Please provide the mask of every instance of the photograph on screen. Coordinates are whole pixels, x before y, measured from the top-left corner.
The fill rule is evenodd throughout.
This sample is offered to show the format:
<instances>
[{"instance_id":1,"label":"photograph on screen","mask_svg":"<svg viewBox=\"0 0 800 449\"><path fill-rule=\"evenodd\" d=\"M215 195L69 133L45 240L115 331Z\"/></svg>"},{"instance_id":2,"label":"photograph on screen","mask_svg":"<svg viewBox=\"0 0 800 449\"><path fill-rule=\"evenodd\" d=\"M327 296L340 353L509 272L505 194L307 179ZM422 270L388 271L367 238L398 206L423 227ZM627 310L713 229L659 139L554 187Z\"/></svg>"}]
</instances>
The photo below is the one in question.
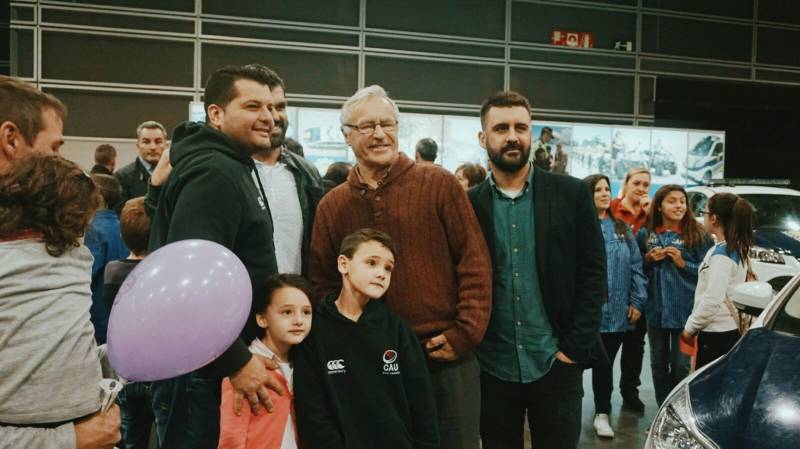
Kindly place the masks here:
<instances>
[{"instance_id":1,"label":"photograph on screen","mask_svg":"<svg viewBox=\"0 0 800 449\"><path fill-rule=\"evenodd\" d=\"M478 139L478 134L481 130L480 119L476 117L444 116L443 147L441 165L446 169L452 172L460 165L466 162L480 164L486 167L486 152L480 145Z\"/></svg>"},{"instance_id":2,"label":"photograph on screen","mask_svg":"<svg viewBox=\"0 0 800 449\"><path fill-rule=\"evenodd\" d=\"M573 144L571 154L570 174L581 179L592 174L599 173L607 174L610 170L611 162L610 148L611 136L611 128L607 126L576 124L573 127Z\"/></svg>"},{"instance_id":3,"label":"photograph on screen","mask_svg":"<svg viewBox=\"0 0 800 449\"><path fill-rule=\"evenodd\" d=\"M441 165L443 149L443 141L442 137L443 131L443 116L439 115L407 113L401 113L399 119L398 136L399 150L403 152L413 160L415 157L415 150L416 144L420 139L427 138L431 138L438 144L439 149L435 163Z\"/></svg>"},{"instance_id":4,"label":"photograph on screen","mask_svg":"<svg viewBox=\"0 0 800 449\"><path fill-rule=\"evenodd\" d=\"M686 180L682 172L686 160L687 148L687 130L676 130L652 128L651 137L651 147L646 151L647 161L647 167L651 170L653 187L668 184L675 184L684 185Z\"/></svg>"},{"instance_id":5,"label":"photograph on screen","mask_svg":"<svg viewBox=\"0 0 800 449\"><path fill-rule=\"evenodd\" d=\"M297 139L304 148L305 158L317 167L320 173L325 173L329 165L334 162L347 161L353 162L352 154L340 130L339 111L331 109L300 108L297 121L298 137Z\"/></svg>"},{"instance_id":6,"label":"photograph on screen","mask_svg":"<svg viewBox=\"0 0 800 449\"><path fill-rule=\"evenodd\" d=\"M691 130L688 134L688 153L685 164L685 174L688 185L695 185L707 183L712 179L719 179L724 177L724 132L696 130Z\"/></svg>"},{"instance_id":7,"label":"photograph on screen","mask_svg":"<svg viewBox=\"0 0 800 449\"><path fill-rule=\"evenodd\" d=\"M541 158L548 156L552 159L551 166L551 170L564 174L572 174L570 165L572 159L571 155L573 140L573 124L560 122L536 122L532 124L532 135L531 156L534 160L537 156ZM542 139L542 131L546 126L552 130L552 138L546 142Z\"/></svg>"}]
</instances>

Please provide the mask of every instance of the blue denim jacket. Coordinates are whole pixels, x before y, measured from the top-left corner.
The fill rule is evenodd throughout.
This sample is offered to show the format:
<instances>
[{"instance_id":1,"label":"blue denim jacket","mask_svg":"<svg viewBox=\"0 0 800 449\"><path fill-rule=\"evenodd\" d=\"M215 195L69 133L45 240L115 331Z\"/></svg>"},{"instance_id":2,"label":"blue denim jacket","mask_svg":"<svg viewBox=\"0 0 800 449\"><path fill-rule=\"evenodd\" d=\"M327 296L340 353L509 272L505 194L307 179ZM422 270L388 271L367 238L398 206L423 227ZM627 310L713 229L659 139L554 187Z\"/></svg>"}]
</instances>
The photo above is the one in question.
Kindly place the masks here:
<instances>
[{"instance_id":1,"label":"blue denim jacket","mask_svg":"<svg viewBox=\"0 0 800 449\"><path fill-rule=\"evenodd\" d=\"M605 243L607 259L608 291L608 301L603 305L600 333L623 332L633 328L627 317L628 307L632 305L638 310L642 311L646 298L646 285L647 281L643 272L642 261L642 256L631 231L627 230L625 235L616 234L614 221L610 218L601 220L601 227Z\"/></svg>"},{"instance_id":2,"label":"blue denim jacket","mask_svg":"<svg viewBox=\"0 0 800 449\"><path fill-rule=\"evenodd\" d=\"M714 243L707 236L701 244L694 248L688 248L681 234L671 230L665 230L659 233L650 233L646 228L642 228L636 237L643 255L654 248L667 247L675 247L680 250L686 265L683 269L678 268L671 259L667 258L647 265L645 272L648 278L647 299L645 307L648 327L667 329L683 329L694 305L694 296L698 278L698 269L705 255Z\"/></svg>"}]
</instances>

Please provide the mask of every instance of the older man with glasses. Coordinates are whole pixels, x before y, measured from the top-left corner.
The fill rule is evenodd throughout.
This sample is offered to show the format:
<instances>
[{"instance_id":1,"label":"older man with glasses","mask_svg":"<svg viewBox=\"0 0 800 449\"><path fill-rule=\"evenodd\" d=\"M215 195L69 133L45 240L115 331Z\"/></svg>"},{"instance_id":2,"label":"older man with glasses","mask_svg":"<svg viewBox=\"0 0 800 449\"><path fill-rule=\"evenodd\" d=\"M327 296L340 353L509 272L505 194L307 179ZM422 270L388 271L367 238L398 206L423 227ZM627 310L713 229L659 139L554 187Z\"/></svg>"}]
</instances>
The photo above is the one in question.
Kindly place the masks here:
<instances>
[{"instance_id":1,"label":"older man with glasses","mask_svg":"<svg viewBox=\"0 0 800 449\"><path fill-rule=\"evenodd\" d=\"M309 274L320 296L340 291L341 277L337 269L338 250L343 237L360 228L375 228L388 233L397 243L398 252L391 285L384 298L388 306L412 325L428 356L430 372L436 397L441 448L479 448L480 385L478 364L473 350L483 337L491 311L491 269L488 251L479 226L463 189L453 175L440 167L419 165L398 150L398 108L381 87L374 85L357 91L344 105L341 112L342 133L358 160L345 183L332 190L320 203L312 234Z\"/></svg>"}]
</instances>

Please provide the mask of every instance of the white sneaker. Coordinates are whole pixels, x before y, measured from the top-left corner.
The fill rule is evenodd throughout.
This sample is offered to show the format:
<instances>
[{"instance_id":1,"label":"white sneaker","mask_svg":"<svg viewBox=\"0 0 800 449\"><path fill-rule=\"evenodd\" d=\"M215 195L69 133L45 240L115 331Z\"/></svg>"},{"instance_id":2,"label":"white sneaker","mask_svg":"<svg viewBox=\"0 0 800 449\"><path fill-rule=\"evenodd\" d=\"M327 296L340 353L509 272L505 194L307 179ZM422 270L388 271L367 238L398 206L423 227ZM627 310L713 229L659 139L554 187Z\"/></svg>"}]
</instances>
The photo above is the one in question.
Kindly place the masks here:
<instances>
[{"instance_id":1,"label":"white sneaker","mask_svg":"<svg viewBox=\"0 0 800 449\"><path fill-rule=\"evenodd\" d=\"M594 419L593 426L596 432L597 436L607 438L613 438L615 434L609 422L609 418L608 414L601 413L596 415Z\"/></svg>"}]
</instances>

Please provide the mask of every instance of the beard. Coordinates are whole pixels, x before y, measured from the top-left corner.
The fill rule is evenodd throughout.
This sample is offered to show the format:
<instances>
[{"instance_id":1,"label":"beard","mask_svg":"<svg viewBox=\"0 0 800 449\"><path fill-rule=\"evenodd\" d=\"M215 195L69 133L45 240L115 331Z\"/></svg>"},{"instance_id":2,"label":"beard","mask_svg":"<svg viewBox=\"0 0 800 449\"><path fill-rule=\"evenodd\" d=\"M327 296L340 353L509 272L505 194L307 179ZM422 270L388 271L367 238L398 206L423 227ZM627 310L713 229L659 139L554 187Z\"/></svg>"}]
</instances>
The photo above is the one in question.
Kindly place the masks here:
<instances>
[{"instance_id":1,"label":"beard","mask_svg":"<svg viewBox=\"0 0 800 449\"><path fill-rule=\"evenodd\" d=\"M490 161L495 168L506 173L517 173L529 162L531 146L523 147L519 142L512 142L507 144L498 150L492 148L488 148L488 156ZM518 157L507 155L509 151L518 151Z\"/></svg>"},{"instance_id":2,"label":"beard","mask_svg":"<svg viewBox=\"0 0 800 449\"><path fill-rule=\"evenodd\" d=\"M280 133L270 134L270 139L272 148L278 148L284 145L286 141L286 135L288 128L288 121L276 120L275 123L275 127L280 129Z\"/></svg>"}]
</instances>

